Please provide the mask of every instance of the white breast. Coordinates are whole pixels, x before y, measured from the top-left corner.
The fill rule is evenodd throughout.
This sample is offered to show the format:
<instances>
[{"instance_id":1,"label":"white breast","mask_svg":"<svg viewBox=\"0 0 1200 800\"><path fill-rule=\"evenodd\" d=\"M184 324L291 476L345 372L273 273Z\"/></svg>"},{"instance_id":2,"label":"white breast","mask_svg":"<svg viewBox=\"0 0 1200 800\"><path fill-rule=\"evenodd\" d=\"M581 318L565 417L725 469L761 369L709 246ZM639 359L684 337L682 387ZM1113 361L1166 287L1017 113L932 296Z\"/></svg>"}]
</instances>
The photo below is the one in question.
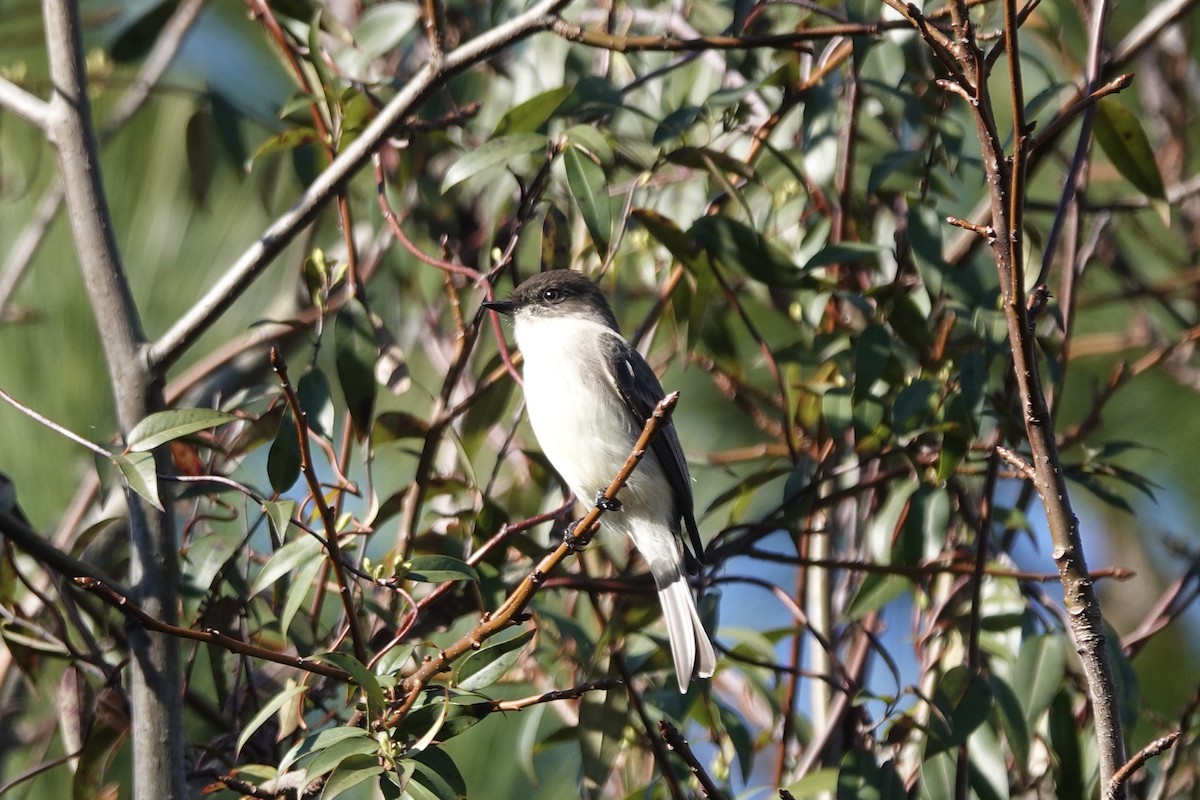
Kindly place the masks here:
<instances>
[{"instance_id":1,"label":"white breast","mask_svg":"<svg viewBox=\"0 0 1200 800\"><path fill-rule=\"evenodd\" d=\"M590 503L598 492L605 488L626 460L642 426L633 424L608 374L605 340L618 334L601 324L577 318L519 317L514 333L524 358L525 395L531 425L545 455L582 502ZM663 482L659 468L650 457L639 469L622 500L638 502L628 493L641 494L647 483Z\"/></svg>"}]
</instances>

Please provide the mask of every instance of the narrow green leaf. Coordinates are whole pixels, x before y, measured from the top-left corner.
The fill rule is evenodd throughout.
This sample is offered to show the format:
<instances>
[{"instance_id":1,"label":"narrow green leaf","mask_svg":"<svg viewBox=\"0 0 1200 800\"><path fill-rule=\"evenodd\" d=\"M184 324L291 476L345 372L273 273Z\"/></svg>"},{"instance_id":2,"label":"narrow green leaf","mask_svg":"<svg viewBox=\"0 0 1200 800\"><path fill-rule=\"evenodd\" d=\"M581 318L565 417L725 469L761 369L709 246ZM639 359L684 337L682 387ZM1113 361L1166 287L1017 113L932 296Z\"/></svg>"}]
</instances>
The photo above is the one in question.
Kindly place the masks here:
<instances>
[{"instance_id":1,"label":"narrow green leaf","mask_svg":"<svg viewBox=\"0 0 1200 800\"><path fill-rule=\"evenodd\" d=\"M320 543L313 536L305 535L284 545L273 553L255 579L251 588L252 597L276 582L280 578L311 560L320 558L323 553Z\"/></svg>"},{"instance_id":2,"label":"narrow green leaf","mask_svg":"<svg viewBox=\"0 0 1200 800\"><path fill-rule=\"evenodd\" d=\"M153 454L148 452L132 452L124 455L113 455L112 459L120 471L127 486L140 496L149 502L160 511L164 510L159 494L155 459Z\"/></svg>"},{"instance_id":3,"label":"narrow green leaf","mask_svg":"<svg viewBox=\"0 0 1200 800\"><path fill-rule=\"evenodd\" d=\"M1056 694L1065 674L1067 657L1065 644L1059 636L1046 634L1032 638L1022 643L1014 670L1013 687L1024 710L1027 723L1032 727L1036 725L1042 714L1048 707Z\"/></svg>"},{"instance_id":4,"label":"narrow green leaf","mask_svg":"<svg viewBox=\"0 0 1200 800\"><path fill-rule=\"evenodd\" d=\"M546 123L572 94L573 86L562 86L536 95L505 112L497 124L492 135L492 139L516 134L536 132Z\"/></svg>"},{"instance_id":5,"label":"narrow green leaf","mask_svg":"<svg viewBox=\"0 0 1200 800\"><path fill-rule=\"evenodd\" d=\"M236 742L235 753L240 753L241 749L254 733L273 715L288 702L297 696L307 691L308 687L304 685L293 685L286 688L271 698L245 726L239 735Z\"/></svg>"},{"instance_id":6,"label":"narrow green leaf","mask_svg":"<svg viewBox=\"0 0 1200 800\"><path fill-rule=\"evenodd\" d=\"M302 458L298 435L298 430L290 408L282 415L276 436L268 452L267 467L268 478L275 493L283 493L292 487L300 476Z\"/></svg>"},{"instance_id":7,"label":"narrow green leaf","mask_svg":"<svg viewBox=\"0 0 1200 800\"><path fill-rule=\"evenodd\" d=\"M530 628L507 640L496 643L472 653L462 661L458 671L458 688L464 691L472 692L479 691L491 685L503 677L519 658L522 651L535 634Z\"/></svg>"},{"instance_id":8,"label":"narrow green leaf","mask_svg":"<svg viewBox=\"0 0 1200 800\"><path fill-rule=\"evenodd\" d=\"M267 515L278 544L287 540L287 533L297 504L294 500L286 499L277 501L266 501L263 505L263 510Z\"/></svg>"},{"instance_id":9,"label":"narrow green leaf","mask_svg":"<svg viewBox=\"0 0 1200 800\"><path fill-rule=\"evenodd\" d=\"M324 563L324 558L312 558L297 569L294 580L290 584L283 607L279 614L278 622L280 632L286 637L290 630L291 623L295 616L315 585L317 576Z\"/></svg>"},{"instance_id":10,"label":"narrow green leaf","mask_svg":"<svg viewBox=\"0 0 1200 800\"><path fill-rule=\"evenodd\" d=\"M1139 119L1116 98L1108 97L1100 100L1096 107L1094 136L1117 171L1136 188L1148 197L1154 199L1165 199L1164 184L1151 145Z\"/></svg>"},{"instance_id":11,"label":"narrow green leaf","mask_svg":"<svg viewBox=\"0 0 1200 800\"><path fill-rule=\"evenodd\" d=\"M786 288L799 288L805 279L805 274L786 253L770 242L758 230L725 216L704 216L694 222L690 231L697 244L726 268L744 274L771 287Z\"/></svg>"},{"instance_id":12,"label":"narrow green leaf","mask_svg":"<svg viewBox=\"0 0 1200 800\"><path fill-rule=\"evenodd\" d=\"M366 8L355 26L353 33L359 55L364 63L393 51L414 28L421 15L419 9L412 4L400 2L388 2Z\"/></svg>"},{"instance_id":13,"label":"narrow green leaf","mask_svg":"<svg viewBox=\"0 0 1200 800\"><path fill-rule=\"evenodd\" d=\"M1022 776L1028 775L1030 749L1031 744L1029 727L1021 704L1012 688L1003 680L993 674L988 676L990 691L994 701L994 710L1013 756L1016 768Z\"/></svg>"},{"instance_id":14,"label":"narrow green leaf","mask_svg":"<svg viewBox=\"0 0 1200 800\"><path fill-rule=\"evenodd\" d=\"M568 142L589 152L598 159L601 164L612 164L614 156L613 147L603 130L592 125L580 124L571 127L564 131L564 135Z\"/></svg>"},{"instance_id":15,"label":"narrow green leaf","mask_svg":"<svg viewBox=\"0 0 1200 800\"><path fill-rule=\"evenodd\" d=\"M409 579L421 582L436 583L465 580L479 582L479 576L475 569L465 562L449 556L435 555L420 555L414 557L404 564Z\"/></svg>"},{"instance_id":16,"label":"narrow green leaf","mask_svg":"<svg viewBox=\"0 0 1200 800\"><path fill-rule=\"evenodd\" d=\"M859 336L855 346L855 365L854 398L857 403L871 395L871 390L876 381L882 378L891 354L891 337L882 325L868 325Z\"/></svg>"},{"instance_id":17,"label":"narrow green leaf","mask_svg":"<svg viewBox=\"0 0 1200 800\"><path fill-rule=\"evenodd\" d=\"M956 774L956 753L944 751L921 761L919 796L922 800L944 800L955 796Z\"/></svg>"},{"instance_id":18,"label":"narrow green leaf","mask_svg":"<svg viewBox=\"0 0 1200 800\"><path fill-rule=\"evenodd\" d=\"M871 572L864 579L845 614L845 620L850 621L859 619L867 614L877 610L901 595L911 587L907 578L897 575L885 575Z\"/></svg>"},{"instance_id":19,"label":"narrow green leaf","mask_svg":"<svg viewBox=\"0 0 1200 800\"><path fill-rule=\"evenodd\" d=\"M364 782L382 774L384 770L375 756L360 754L347 757L329 779L324 786L321 796L322 800L331 800Z\"/></svg>"},{"instance_id":20,"label":"narrow green leaf","mask_svg":"<svg viewBox=\"0 0 1200 800\"><path fill-rule=\"evenodd\" d=\"M535 133L516 133L512 135L494 138L467 153L448 169L441 185L441 192L444 193L457 184L486 170L504 165L518 157L545 150L550 142L546 136Z\"/></svg>"},{"instance_id":21,"label":"narrow green leaf","mask_svg":"<svg viewBox=\"0 0 1200 800\"><path fill-rule=\"evenodd\" d=\"M346 304L338 313L335 328L335 356L337 376L349 411L356 436L361 442L369 434L376 396L375 366L378 354L372 323L366 311L357 301Z\"/></svg>"},{"instance_id":22,"label":"narrow green leaf","mask_svg":"<svg viewBox=\"0 0 1200 800\"><path fill-rule=\"evenodd\" d=\"M827 245L815 254L806 264L804 270L810 270L835 264L848 264L855 263L882 252L883 248L879 245L862 242L848 242L844 243Z\"/></svg>"},{"instance_id":23,"label":"narrow green leaf","mask_svg":"<svg viewBox=\"0 0 1200 800\"><path fill-rule=\"evenodd\" d=\"M606 179L603 169L583 153L578 147L569 146L564 153L564 163L568 185L577 204L599 253L603 256L607 253L611 239L613 225L612 200L608 192Z\"/></svg>"},{"instance_id":24,"label":"narrow green leaf","mask_svg":"<svg viewBox=\"0 0 1200 800\"><path fill-rule=\"evenodd\" d=\"M960 666L949 670L938 683L933 698L937 711L930 715L925 752L926 757L930 757L942 751L957 747L965 742L968 736L986 720L991 710L992 702L987 683L965 667Z\"/></svg>"},{"instance_id":25,"label":"narrow green leaf","mask_svg":"<svg viewBox=\"0 0 1200 800\"><path fill-rule=\"evenodd\" d=\"M278 769L281 774L290 770L300 759L330 747L343 740L362 736L366 732L361 728L345 726L324 729L306 737L291 748L284 756L279 765Z\"/></svg>"},{"instance_id":26,"label":"narrow green leaf","mask_svg":"<svg viewBox=\"0 0 1200 800\"><path fill-rule=\"evenodd\" d=\"M366 731L362 729L353 729L359 731L360 735L347 737L331 745L316 752L315 756L305 769L305 779L309 782L336 769L345 759L355 755L373 755L379 752L379 743Z\"/></svg>"},{"instance_id":27,"label":"narrow green leaf","mask_svg":"<svg viewBox=\"0 0 1200 800\"><path fill-rule=\"evenodd\" d=\"M367 702L368 718L374 720L381 714L384 706L384 698L382 689L376 676L365 666L353 656L345 653L332 652L313 656L315 660L327 662L339 667L346 671L354 682L363 690Z\"/></svg>"},{"instance_id":28,"label":"narrow green leaf","mask_svg":"<svg viewBox=\"0 0 1200 800\"><path fill-rule=\"evenodd\" d=\"M579 714L579 721L576 737L581 749L586 786L594 787L603 786L612 770L615 758L621 751L628 714L628 700L626 691L609 692L588 692L582 699Z\"/></svg>"},{"instance_id":29,"label":"narrow green leaf","mask_svg":"<svg viewBox=\"0 0 1200 800\"><path fill-rule=\"evenodd\" d=\"M331 437L335 420L335 409L333 404L329 382L323 371L314 368L302 375L296 387L297 397L306 417L309 428L327 439Z\"/></svg>"},{"instance_id":30,"label":"narrow green leaf","mask_svg":"<svg viewBox=\"0 0 1200 800\"><path fill-rule=\"evenodd\" d=\"M416 800L466 800L466 792L465 781L453 760L442 749L432 747L412 754L404 759L415 767L407 790Z\"/></svg>"}]
</instances>

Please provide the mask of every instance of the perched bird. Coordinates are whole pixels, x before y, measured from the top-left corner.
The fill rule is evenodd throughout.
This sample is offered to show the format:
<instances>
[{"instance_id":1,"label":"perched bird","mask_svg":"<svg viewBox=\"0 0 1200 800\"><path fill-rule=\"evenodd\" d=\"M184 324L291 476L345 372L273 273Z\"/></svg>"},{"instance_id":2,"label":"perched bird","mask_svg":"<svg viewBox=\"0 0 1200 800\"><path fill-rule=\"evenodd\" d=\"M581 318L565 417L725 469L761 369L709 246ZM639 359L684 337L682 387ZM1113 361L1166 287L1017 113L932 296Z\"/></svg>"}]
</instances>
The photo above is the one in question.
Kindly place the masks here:
<instances>
[{"instance_id":1,"label":"perched bird","mask_svg":"<svg viewBox=\"0 0 1200 800\"><path fill-rule=\"evenodd\" d=\"M524 392L531 425L545 455L578 499L598 498L623 465L649 417L665 394L656 376L641 354L620 335L615 317L598 285L577 272L560 269L540 273L519 285L508 300L484 302L485 307L513 318L516 343L523 355ZM703 553L693 511L691 479L676 430L669 423L657 436L604 523L628 535L653 574L667 628L680 692L686 692L692 676L710 677L715 669L716 655L700 619L684 571L691 559L681 535L681 521L686 528L697 560Z\"/></svg>"}]
</instances>

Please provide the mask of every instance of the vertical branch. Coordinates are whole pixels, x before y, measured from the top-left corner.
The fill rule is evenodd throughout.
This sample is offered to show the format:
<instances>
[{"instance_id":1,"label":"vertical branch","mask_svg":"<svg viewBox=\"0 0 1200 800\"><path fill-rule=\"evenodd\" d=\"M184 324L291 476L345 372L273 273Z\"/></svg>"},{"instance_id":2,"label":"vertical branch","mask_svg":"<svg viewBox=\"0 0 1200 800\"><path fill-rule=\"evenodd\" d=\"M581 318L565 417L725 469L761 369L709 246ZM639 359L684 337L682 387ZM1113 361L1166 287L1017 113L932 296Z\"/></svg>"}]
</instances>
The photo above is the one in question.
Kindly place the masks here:
<instances>
[{"instance_id":1,"label":"vertical branch","mask_svg":"<svg viewBox=\"0 0 1200 800\"><path fill-rule=\"evenodd\" d=\"M98 327L114 393L120 427L126 432L162 402L160 377L149 365L142 326L121 264L103 188L83 64L78 9L72 0L45 0L43 8L53 91L48 134L57 151L63 189L84 282ZM136 627L129 630L134 777L136 798L182 798L184 793L181 697L177 641ZM138 605L151 616L169 625L177 619L178 569L174 537L168 513L159 511L128 490L130 545L130 584ZM157 468L161 474L170 466L159 454Z\"/></svg>"}]
</instances>

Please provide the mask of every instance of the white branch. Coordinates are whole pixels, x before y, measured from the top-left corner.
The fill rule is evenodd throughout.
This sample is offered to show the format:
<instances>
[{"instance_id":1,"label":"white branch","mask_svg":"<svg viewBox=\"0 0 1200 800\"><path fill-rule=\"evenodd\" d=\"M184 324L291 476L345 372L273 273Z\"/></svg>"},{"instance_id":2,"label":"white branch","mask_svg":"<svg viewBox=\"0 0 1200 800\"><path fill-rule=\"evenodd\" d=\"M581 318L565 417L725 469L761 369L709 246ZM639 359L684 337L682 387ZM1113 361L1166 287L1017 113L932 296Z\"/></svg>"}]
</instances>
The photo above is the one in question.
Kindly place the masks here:
<instances>
[{"instance_id":1,"label":"white branch","mask_svg":"<svg viewBox=\"0 0 1200 800\"><path fill-rule=\"evenodd\" d=\"M247 249L209 291L150 347L150 364L163 369L172 363L230 307L272 261L339 191L348 179L368 162L371 155L433 89L450 76L480 61L500 49L531 34L548 28L554 20L556 11L567 4L568 0L544 0L527 11L469 41L445 56L442 62L432 61L421 68L382 110L361 136L351 143L310 186L294 206L270 225L257 242Z\"/></svg>"},{"instance_id":2,"label":"white branch","mask_svg":"<svg viewBox=\"0 0 1200 800\"><path fill-rule=\"evenodd\" d=\"M0 109L7 109L34 125L44 132L49 129L50 108L49 104L0 76Z\"/></svg>"}]
</instances>

